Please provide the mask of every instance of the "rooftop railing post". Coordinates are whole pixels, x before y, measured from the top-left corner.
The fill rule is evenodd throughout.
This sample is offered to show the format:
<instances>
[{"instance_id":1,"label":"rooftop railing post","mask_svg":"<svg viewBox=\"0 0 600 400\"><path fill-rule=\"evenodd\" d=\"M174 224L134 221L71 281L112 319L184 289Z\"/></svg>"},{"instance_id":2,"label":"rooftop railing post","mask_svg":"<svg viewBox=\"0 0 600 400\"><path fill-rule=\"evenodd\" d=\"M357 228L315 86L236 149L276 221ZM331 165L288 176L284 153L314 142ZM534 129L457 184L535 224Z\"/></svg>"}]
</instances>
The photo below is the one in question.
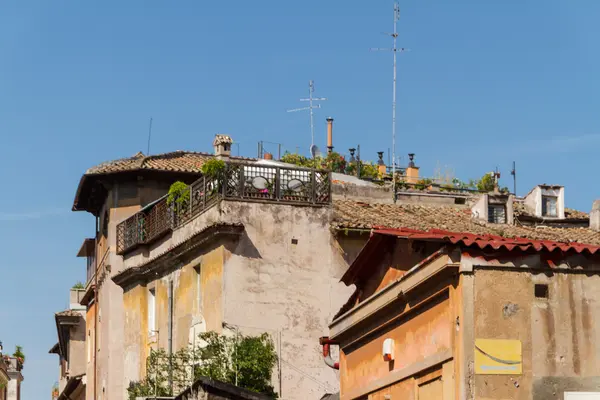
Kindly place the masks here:
<instances>
[{"instance_id":1,"label":"rooftop railing post","mask_svg":"<svg viewBox=\"0 0 600 400\"><path fill-rule=\"evenodd\" d=\"M203 210L207 209L206 208L207 198L207 191L206 176L203 176L202 190L203 192Z\"/></svg>"},{"instance_id":2,"label":"rooftop railing post","mask_svg":"<svg viewBox=\"0 0 600 400\"><path fill-rule=\"evenodd\" d=\"M316 175L317 171L314 169L312 169L311 172L311 201L314 205L315 204L317 199L316 188Z\"/></svg>"},{"instance_id":3,"label":"rooftop railing post","mask_svg":"<svg viewBox=\"0 0 600 400\"><path fill-rule=\"evenodd\" d=\"M238 190L239 190L238 197L243 199L245 194L245 171L244 166L240 167L239 177L239 181Z\"/></svg>"},{"instance_id":4,"label":"rooftop railing post","mask_svg":"<svg viewBox=\"0 0 600 400\"><path fill-rule=\"evenodd\" d=\"M281 182L280 179L280 168L278 167L276 167L275 181L274 184L274 192L276 200L281 200L280 187Z\"/></svg>"}]
</instances>

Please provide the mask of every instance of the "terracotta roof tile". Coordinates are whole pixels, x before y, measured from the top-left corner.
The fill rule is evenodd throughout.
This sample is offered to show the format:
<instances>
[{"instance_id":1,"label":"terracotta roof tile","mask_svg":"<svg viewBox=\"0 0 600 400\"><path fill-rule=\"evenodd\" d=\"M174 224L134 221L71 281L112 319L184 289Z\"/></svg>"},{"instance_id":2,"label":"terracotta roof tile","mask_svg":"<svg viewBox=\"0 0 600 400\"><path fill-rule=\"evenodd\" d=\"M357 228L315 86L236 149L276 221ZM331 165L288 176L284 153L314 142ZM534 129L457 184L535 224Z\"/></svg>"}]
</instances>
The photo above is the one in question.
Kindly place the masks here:
<instances>
[{"instance_id":1,"label":"terracotta roof tile","mask_svg":"<svg viewBox=\"0 0 600 400\"><path fill-rule=\"evenodd\" d=\"M516 201L512 204L514 204L514 213L515 217L524 216L528 216L535 217L534 213L530 210L526 208L525 204L521 201ZM589 219L589 214L585 212L568 208L565 208L565 219Z\"/></svg>"},{"instance_id":2,"label":"terracotta roof tile","mask_svg":"<svg viewBox=\"0 0 600 400\"><path fill-rule=\"evenodd\" d=\"M370 229L374 227L405 228L426 231L433 229L437 229L478 234L489 234L504 237L519 237L537 240L550 240L560 242L576 242L596 245L600 245L600 233L587 228L579 228L537 227L487 223L483 221L472 219L470 209L453 206L447 206L412 204L372 204L346 200L334 201L334 217L332 223L332 229Z\"/></svg>"},{"instance_id":3,"label":"terracotta roof tile","mask_svg":"<svg viewBox=\"0 0 600 400\"><path fill-rule=\"evenodd\" d=\"M83 311L71 310L66 310L64 311L63 311L55 313L56 316L59 317L77 317L82 316Z\"/></svg>"},{"instance_id":4,"label":"terracotta roof tile","mask_svg":"<svg viewBox=\"0 0 600 400\"><path fill-rule=\"evenodd\" d=\"M129 158L125 158L102 163L87 170L86 175L106 174L138 170L152 170L176 172L200 172L203 162L215 156L209 153L177 151L173 152L147 156L139 153ZM250 158L233 156L229 159L241 161L253 161L256 159Z\"/></svg>"}]
</instances>

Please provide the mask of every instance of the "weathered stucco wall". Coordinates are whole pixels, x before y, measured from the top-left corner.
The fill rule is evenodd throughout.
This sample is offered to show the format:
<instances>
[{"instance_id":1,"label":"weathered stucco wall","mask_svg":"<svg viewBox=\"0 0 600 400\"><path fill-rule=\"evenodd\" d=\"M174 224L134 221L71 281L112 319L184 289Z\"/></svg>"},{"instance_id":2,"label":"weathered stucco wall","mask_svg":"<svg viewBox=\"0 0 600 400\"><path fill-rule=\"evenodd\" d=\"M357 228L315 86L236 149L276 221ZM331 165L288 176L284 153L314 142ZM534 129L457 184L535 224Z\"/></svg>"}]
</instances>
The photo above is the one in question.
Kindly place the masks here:
<instances>
[{"instance_id":1,"label":"weathered stucco wall","mask_svg":"<svg viewBox=\"0 0 600 400\"><path fill-rule=\"evenodd\" d=\"M331 208L298 207L261 203L223 201L147 249L126 255L124 263L128 267L137 265L184 241L207 226L219 222L244 224L245 232L239 240L217 243L211 249L196 249L182 266L155 281L158 325L160 330L160 347L167 348L167 331L168 281L173 279L175 295L174 310L174 350L188 344L193 334L207 330L223 331L223 322L237 327L241 333L254 335L266 332L272 335L277 349L281 349L281 364L273 376L273 384L278 390L281 379L284 398L289 399L317 398L326 392L338 389L338 379L335 372L324 364L318 339L327 334L328 323L354 290L346 287L338 281L349 265L344 259L344 252L329 230ZM132 336L140 334L134 317L131 326L126 328L128 350L143 344ZM197 308L196 268L199 267L201 284L201 311ZM139 300L126 300L128 312L137 313L134 309ZM125 297L139 298L142 293L128 289ZM132 371L128 376L133 377L136 373Z\"/></svg>"},{"instance_id":2,"label":"weathered stucco wall","mask_svg":"<svg viewBox=\"0 0 600 400\"><path fill-rule=\"evenodd\" d=\"M87 363L86 342L85 344L86 336L86 323L84 318L81 318L78 325L70 328L69 349L69 375L74 376L86 373Z\"/></svg>"},{"instance_id":3,"label":"weathered stucco wall","mask_svg":"<svg viewBox=\"0 0 600 400\"><path fill-rule=\"evenodd\" d=\"M238 326L242 333L257 334L264 332L271 334L277 347L281 349L281 396L287 399L299 399L318 398L324 393L338 387L338 379L335 372L324 364L318 339L327 335L329 322L353 291L338 281L348 267L329 228L331 208L298 207L256 203L228 202L222 206L222 215L226 218L236 220L244 224L246 234L230 249L224 269L224 322ZM278 370L274 375L274 385L278 387Z\"/></svg>"},{"instance_id":4,"label":"weathered stucco wall","mask_svg":"<svg viewBox=\"0 0 600 400\"><path fill-rule=\"evenodd\" d=\"M552 272L547 266L545 272L519 269L523 267L544 267L538 255L519 260L516 270L475 269L474 300L475 339L514 339L522 342L523 375L474 375L474 393L477 398L502 399L532 399L536 400L563 399L564 391L579 391L600 392L600 324L595 317L600 315L600 277L597 272L581 273L583 269L590 269L594 264L582 257L570 257L568 266L563 264ZM547 286L547 298L535 296L535 284Z\"/></svg>"},{"instance_id":5,"label":"weathered stucco wall","mask_svg":"<svg viewBox=\"0 0 600 400\"><path fill-rule=\"evenodd\" d=\"M173 323L172 338L173 352L185 347L197 340L198 334L207 330L222 331L222 303L224 246L219 246L194 254L185 264L173 271L157 276L156 280L143 284L136 285L124 290L123 299L125 316L124 333L125 363L125 383L139 380L145 376L146 361L151 349L161 348L168 349L169 336L169 284L173 281ZM150 289L155 290L156 318L155 333L151 333L148 324L148 298Z\"/></svg>"}]
</instances>

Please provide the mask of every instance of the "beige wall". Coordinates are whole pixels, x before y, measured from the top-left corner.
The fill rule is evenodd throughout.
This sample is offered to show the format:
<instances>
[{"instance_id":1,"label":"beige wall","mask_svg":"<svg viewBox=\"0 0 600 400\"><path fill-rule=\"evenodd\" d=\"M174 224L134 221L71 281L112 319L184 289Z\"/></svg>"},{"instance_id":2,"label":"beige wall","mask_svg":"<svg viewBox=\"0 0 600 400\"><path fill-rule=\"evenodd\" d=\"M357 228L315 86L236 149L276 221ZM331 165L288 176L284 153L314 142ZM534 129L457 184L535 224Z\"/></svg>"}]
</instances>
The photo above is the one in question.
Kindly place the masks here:
<instances>
[{"instance_id":1,"label":"beige wall","mask_svg":"<svg viewBox=\"0 0 600 400\"><path fill-rule=\"evenodd\" d=\"M104 209L108 209L110 214L109 219L108 238L100 237L96 251L98 263L107 252L104 277L99 277L97 314L98 322L98 334L96 351L97 361L96 373L97 385L97 400L121 400L126 398L126 388L123 377L128 374L134 374L141 361L132 363L125 357L123 342L124 309L123 290L109 278L123 269L123 258L116 254L116 228L118 223L134 214L144 205L157 199L168 191L169 184L153 181L137 181L128 184L120 183L115 183L109 191L106 202L100 216L104 216ZM93 384L94 379L93 360L88 369L88 384L87 395L93 397L93 389L89 389ZM98 275L103 275L103 268ZM94 334L92 329L92 338Z\"/></svg>"},{"instance_id":2,"label":"beige wall","mask_svg":"<svg viewBox=\"0 0 600 400\"><path fill-rule=\"evenodd\" d=\"M175 294L173 338L174 351L187 345L193 337L192 328L196 327L195 333L207 330L223 331L223 322L239 327L240 333L255 335L265 332L271 334L277 349L281 348L281 379L284 399L317 398L338 388L337 374L324 364L318 339L328 333L328 323L353 291L338 281L348 266L341 245L336 242L329 229L331 209L227 201L201 215L145 251L141 250L125 256L125 265L133 266L164 251L175 243L181 243L204 227L217 222L243 223L246 231L236 242L220 242L211 248L195 251L182 266L146 285L126 289L124 296L126 322L125 339L126 357L138 366L126 371L126 381L141 378L148 345L136 335L144 335L146 294L150 286L156 287L157 316L160 332L160 347L167 348L168 314L168 281L173 280ZM201 270L202 309L198 310L195 266ZM274 387L279 388L279 367L273 374Z\"/></svg>"},{"instance_id":3,"label":"beige wall","mask_svg":"<svg viewBox=\"0 0 600 400\"><path fill-rule=\"evenodd\" d=\"M474 377L476 397L492 399L562 399L564 391L581 391L600 392L600 325L596 317L600 315L600 277L595 273L591 275L564 271L542 273L490 270L475 270L475 337L490 339L514 339L522 341L523 363L523 374L519 376L494 376L478 375ZM535 283L548 285L548 299L535 297L534 288Z\"/></svg>"}]
</instances>

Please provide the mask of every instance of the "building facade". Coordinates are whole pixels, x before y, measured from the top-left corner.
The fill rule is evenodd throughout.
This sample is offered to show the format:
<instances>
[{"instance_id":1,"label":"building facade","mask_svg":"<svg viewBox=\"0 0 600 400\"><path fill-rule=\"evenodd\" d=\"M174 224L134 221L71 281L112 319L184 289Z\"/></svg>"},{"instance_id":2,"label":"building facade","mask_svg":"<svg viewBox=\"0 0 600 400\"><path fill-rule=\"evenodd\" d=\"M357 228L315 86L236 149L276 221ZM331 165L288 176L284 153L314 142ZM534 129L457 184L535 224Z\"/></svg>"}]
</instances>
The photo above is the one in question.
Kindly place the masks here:
<instances>
[{"instance_id":1,"label":"building facade","mask_svg":"<svg viewBox=\"0 0 600 400\"><path fill-rule=\"evenodd\" d=\"M330 324L330 336L321 339L325 361L340 372L340 399L581 399L600 395L600 371L596 319L600 312L597 294L600 288L600 233L595 229L597 213L589 215L564 208L564 188L557 186L539 185L524 200L493 194L476 197L464 206L342 204L337 227L371 228L370 239L341 279L356 290ZM339 361L331 358L330 347L339 347Z\"/></svg>"},{"instance_id":2,"label":"building facade","mask_svg":"<svg viewBox=\"0 0 600 400\"><path fill-rule=\"evenodd\" d=\"M85 290L77 289L70 289L69 309L59 312L55 314L58 342L51 348L50 353L58 355L59 367L58 394L57 399L81 400L85 399L86 372L87 368L89 354L86 350L86 308L80 304L82 299L85 294Z\"/></svg>"},{"instance_id":3,"label":"building facade","mask_svg":"<svg viewBox=\"0 0 600 400\"><path fill-rule=\"evenodd\" d=\"M278 165L264 161L231 157L228 142L217 136L214 154L180 152L148 157L137 155L130 159L106 163L91 169L83 177L77 192L74 209L87 211L96 216L97 231L94 239L85 241L78 255L88 258L88 281L82 303L87 305L87 340L91 345L93 356L87 370L87 398L122 399L130 382L143 379L149 350L160 347L172 353L195 342L199 333L209 330L229 334L257 335L265 332L271 335L281 359L273 375L273 386L288 399L318 397L337 388L337 375L321 363L319 346L313 340L327 332L327 323L351 291L338 281L348 264L329 229L333 213L331 202L331 178L329 173ZM167 196L170 187L176 180L190 184L188 209L174 209ZM201 173L202 164L213 159L223 159L228 174L225 180L207 180Z\"/></svg>"}]
</instances>

